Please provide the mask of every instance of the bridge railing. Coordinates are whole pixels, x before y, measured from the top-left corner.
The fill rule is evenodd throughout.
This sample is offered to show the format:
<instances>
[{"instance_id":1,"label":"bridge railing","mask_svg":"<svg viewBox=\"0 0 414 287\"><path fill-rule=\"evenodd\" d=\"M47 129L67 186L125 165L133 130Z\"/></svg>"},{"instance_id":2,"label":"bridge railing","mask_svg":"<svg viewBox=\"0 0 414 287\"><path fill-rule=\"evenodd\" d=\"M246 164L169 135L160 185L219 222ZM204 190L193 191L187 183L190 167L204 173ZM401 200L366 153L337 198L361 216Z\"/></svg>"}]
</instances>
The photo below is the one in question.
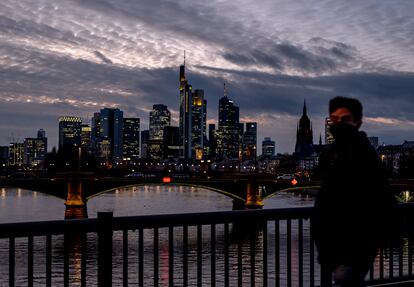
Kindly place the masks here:
<instances>
[{"instance_id":1,"label":"bridge railing","mask_svg":"<svg viewBox=\"0 0 414 287\"><path fill-rule=\"evenodd\" d=\"M0 224L0 285L16 286L25 285L67 286L71 285L82 286L128 286L133 285L146 286L320 286L321 271L316 259L317 255L310 233L309 219L313 208L291 208L283 209L256 210L129 217L112 217L112 213L99 213L97 219L82 219L58 221ZM413 262L413 240L408 232L397 242L381 251L367 277L369 284L374 284L414 279L412 270ZM414 205L405 203L399 207L402 214L407 215L414 213Z\"/></svg>"}]
</instances>

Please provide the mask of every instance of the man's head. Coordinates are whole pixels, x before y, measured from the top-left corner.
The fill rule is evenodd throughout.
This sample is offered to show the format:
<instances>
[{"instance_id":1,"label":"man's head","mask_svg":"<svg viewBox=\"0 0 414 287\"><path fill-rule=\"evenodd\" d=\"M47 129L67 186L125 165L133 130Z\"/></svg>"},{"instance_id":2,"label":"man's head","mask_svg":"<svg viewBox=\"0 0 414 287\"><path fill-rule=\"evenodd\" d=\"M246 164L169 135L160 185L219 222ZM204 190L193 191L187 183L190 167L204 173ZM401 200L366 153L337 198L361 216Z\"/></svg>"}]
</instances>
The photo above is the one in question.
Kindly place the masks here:
<instances>
[{"instance_id":1,"label":"man's head","mask_svg":"<svg viewBox=\"0 0 414 287\"><path fill-rule=\"evenodd\" d=\"M362 106L359 100L352 98L342 97L338 96L330 100L329 105L329 111L331 124L342 123L354 126L357 129L359 129L362 123Z\"/></svg>"}]
</instances>

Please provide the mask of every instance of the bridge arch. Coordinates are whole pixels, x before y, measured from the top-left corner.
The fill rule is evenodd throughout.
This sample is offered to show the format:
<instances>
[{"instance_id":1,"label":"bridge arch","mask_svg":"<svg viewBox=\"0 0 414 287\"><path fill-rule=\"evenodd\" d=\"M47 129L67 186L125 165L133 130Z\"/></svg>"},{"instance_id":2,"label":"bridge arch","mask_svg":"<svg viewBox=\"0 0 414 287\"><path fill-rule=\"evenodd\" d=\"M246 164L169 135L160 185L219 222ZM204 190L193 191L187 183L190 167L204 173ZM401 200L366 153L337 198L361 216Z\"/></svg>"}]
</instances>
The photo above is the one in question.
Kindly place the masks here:
<instances>
[{"instance_id":1,"label":"bridge arch","mask_svg":"<svg viewBox=\"0 0 414 287\"><path fill-rule=\"evenodd\" d=\"M320 187L319 185L316 185L312 186L308 186L290 187L278 190L264 196L263 195L263 199L271 198L279 193L284 192L294 192L303 191L303 192L311 195L315 195L316 193L315 191L320 189Z\"/></svg>"},{"instance_id":2,"label":"bridge arch","mask_svg":"<svg viewBox=\"0 0 414 287\"><path fill-rule=\"evenodd\" d=\"M189 183L171 183L167 184L157 183L150 183L146 182L144 183L139 183L129 184L112 188L98 192L85 198L87 200L88 200L106 193L110 192L115 191L121 188L130 188L138 186L159 186L163 187L174 186L184 186L200 188L218 193L226 196L234 200L243 202L246 200L245 199L239 196L224 190L204 185Z\"/></svg>"}]
</instances>

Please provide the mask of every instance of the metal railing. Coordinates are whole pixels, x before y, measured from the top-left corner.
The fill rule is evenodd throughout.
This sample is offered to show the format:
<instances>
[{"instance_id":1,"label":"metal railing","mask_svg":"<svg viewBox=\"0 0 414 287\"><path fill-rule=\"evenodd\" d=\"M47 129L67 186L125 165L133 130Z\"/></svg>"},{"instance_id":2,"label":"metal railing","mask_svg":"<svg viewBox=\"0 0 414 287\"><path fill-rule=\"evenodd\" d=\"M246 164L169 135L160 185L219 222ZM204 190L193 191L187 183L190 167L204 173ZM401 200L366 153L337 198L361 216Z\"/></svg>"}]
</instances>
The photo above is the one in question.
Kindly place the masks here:
<instances>
[{"instance_id":1,"label":"metal railing","mask_svg":"<svg viewBox=\"0 0 414 287\"><path fill-rule=\"evenodd\" d=\"M0 224L0 285L15 286L19 285L74 286L246 286L320 286L321 271L316 259L316 252L310 233L309 218L313 208L291 208L287 209L255 210L129 217L112 217L112 213L99 213L97 219L82 219L42 222ZM413 279L413 242L409 232L389 247L381 251L367 277L369 285ZM414 211L413 204L403 204L399 209L406 217Z\"/></svg>"}]
</instances>

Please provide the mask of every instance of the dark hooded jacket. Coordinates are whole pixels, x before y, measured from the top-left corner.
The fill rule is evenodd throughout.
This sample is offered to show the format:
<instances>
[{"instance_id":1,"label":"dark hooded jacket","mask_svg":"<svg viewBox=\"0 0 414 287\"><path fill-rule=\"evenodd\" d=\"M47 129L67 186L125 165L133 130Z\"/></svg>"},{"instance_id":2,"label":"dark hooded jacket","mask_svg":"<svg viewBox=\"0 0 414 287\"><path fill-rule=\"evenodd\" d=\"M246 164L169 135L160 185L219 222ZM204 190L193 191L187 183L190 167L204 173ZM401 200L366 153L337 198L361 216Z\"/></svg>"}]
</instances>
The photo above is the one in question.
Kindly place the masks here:
<instances>
[{"instance_id":1,"label":"dark hooded jacket","mask_svg":"<svg viewBox=\"0 0 414 287\"><path fill-rule=\"evenodd\" d=\"M314 212L311 222L312 228L312 234L318 250L320 263L335 266L340 264L365 263L369 264L374 258L387 230L393 209L396 203L395 198L391 193L384 168L376 152L368 140L365 133L350 128L344 133L337 137L334 143L320 157L319 166L321 177L321 189L316 198Z\"/></svg>"}]
</instances>

